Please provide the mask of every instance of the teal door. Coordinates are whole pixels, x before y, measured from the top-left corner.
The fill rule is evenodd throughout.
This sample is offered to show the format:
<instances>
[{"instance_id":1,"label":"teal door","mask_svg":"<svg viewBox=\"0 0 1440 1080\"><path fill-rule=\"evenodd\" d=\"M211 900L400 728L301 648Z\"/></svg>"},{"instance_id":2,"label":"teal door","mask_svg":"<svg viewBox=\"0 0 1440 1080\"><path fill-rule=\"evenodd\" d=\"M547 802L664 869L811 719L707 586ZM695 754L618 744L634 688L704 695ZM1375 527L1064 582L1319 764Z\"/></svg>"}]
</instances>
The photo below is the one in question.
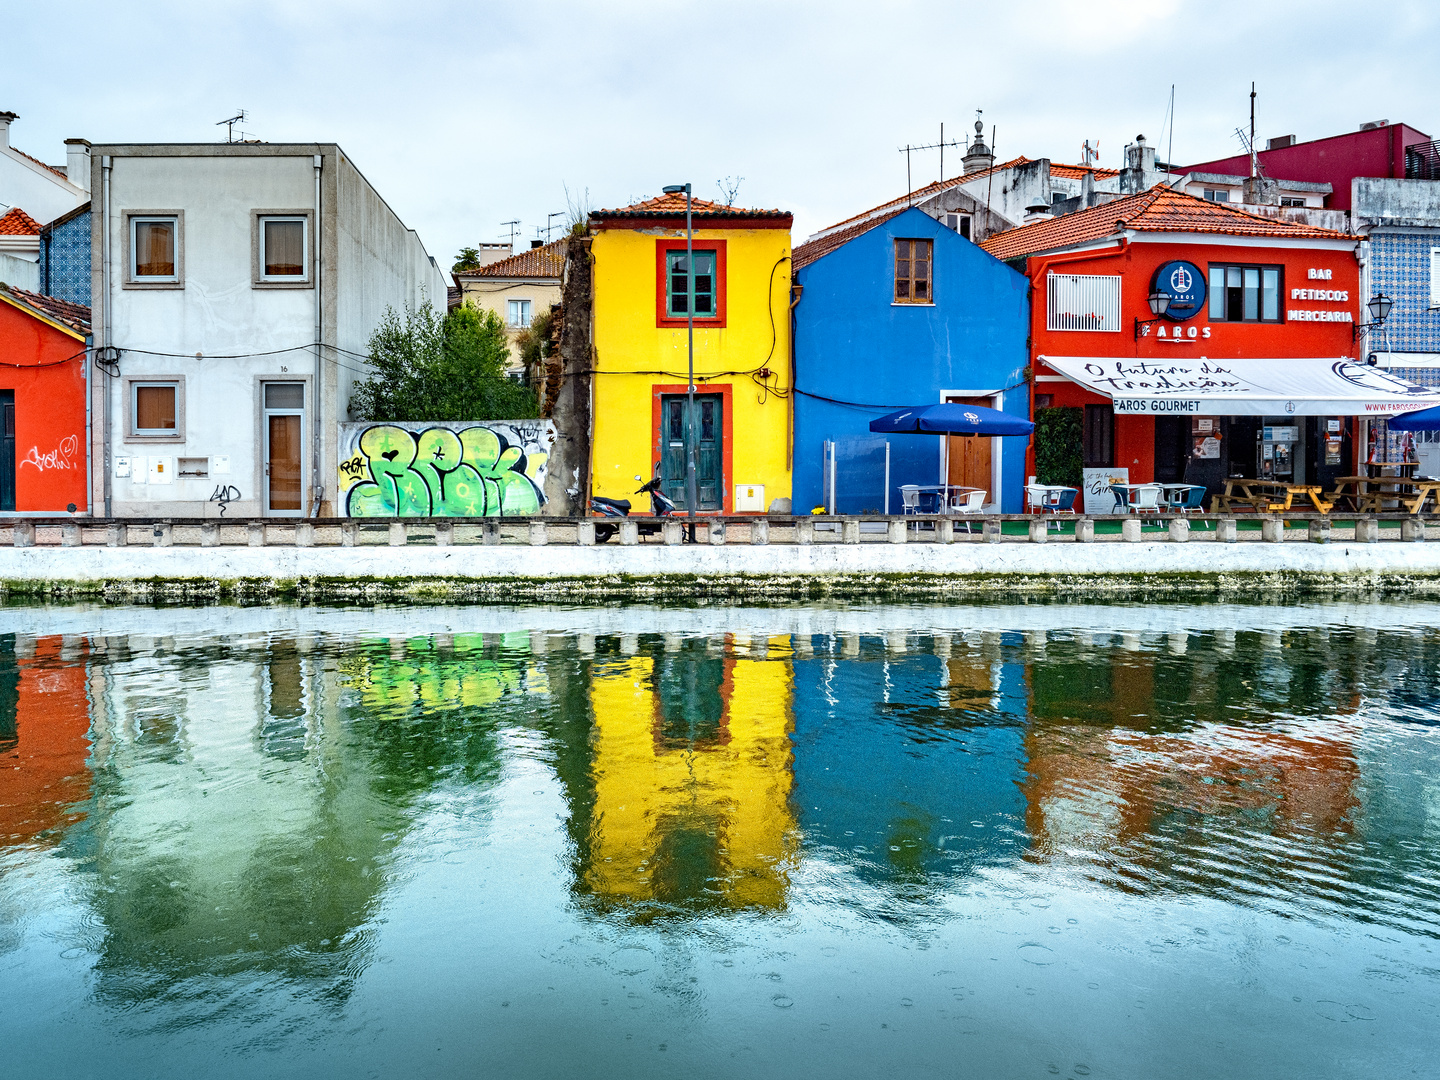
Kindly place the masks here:
<instances>
[{"instance_id":1,"label":"teal door","mask_svg":"<svg viewBox=\"0 0 1440 1080\"><path fill-rule=\"evenodd\" d=\"M695 394L695 416L686 417L687 398L683 395L662 396L661 450L662 490L680 509L686 509L686 470L687 446L693 441L696 448L697 484L697 511L717 511L723 509L724 491L723 462L723 397L718 394Z\"/></svg>"}]
</instances>

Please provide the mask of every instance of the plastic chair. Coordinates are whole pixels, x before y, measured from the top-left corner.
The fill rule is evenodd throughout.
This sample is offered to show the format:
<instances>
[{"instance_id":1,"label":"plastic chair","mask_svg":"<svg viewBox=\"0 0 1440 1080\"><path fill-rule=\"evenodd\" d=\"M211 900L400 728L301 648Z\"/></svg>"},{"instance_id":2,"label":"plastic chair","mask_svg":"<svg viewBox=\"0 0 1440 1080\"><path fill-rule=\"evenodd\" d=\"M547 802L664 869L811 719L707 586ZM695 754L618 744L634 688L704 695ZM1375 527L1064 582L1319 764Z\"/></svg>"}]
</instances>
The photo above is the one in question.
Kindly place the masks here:
<instances>
[{"instance_id":1,"label":"plastic chair","mask_svg":"<svg viewBox=\"0 0 1440 1080\"><path fill-rule=\"evenodd\" d=\"M1128 485L1113 483L1109 487L1115 499L1115 505L1111 513L1127 513L1129 509L1129 498L1131 489Z\"/></svg>"},{"instance_id":2,"label":"plastic chair","mask_svg":"<svg viewBox=\"0 0 1440 1080\"><path fill-rule=\"evenodd\" d=\"M1203 502L1207 492L1205 487L1197 485L1189 485L1182 499L1171 501L1171 510L1184 513L1196 513L1203 512Z\"/></svg>"},{"instance_id":3,"label":"plastic chair","mask_svg":"<svg viewBox=\"0 0 1440 1080\"><path fill-rule=\"evenodd\" d=\"M1043 513L1048 487L1032 483L1025 486L1025 492L1029 513Z\"/></svg>"},{"instance_id":4,"label":"plastic chair","mask_svg":"<svg viewBox=\"0 0 1440 1080\"><path fill-rule=\"evenodd\" d=\"M1053 514L1066 513L1075 514L1074 501L1078 493L1078 489L1070 488L1062 488L1050 492L1045 504L1046 511Z\"/></svg>"},{"instance_id":5,"label":"plastic chair","mask_svg":"<svg viewBox=\"0 0 1440 1080\"><path fill-rule=\"evenodd\" d=\"M1130 508L1134 513L1158 513L1160 509L1159 503L1163 493L1163 488L1157 484L1143 484L1132 487L1135 499Z\"/></svg>"},{"instance_id":6,"label":"plastic chair","mask_svg":"<svg viewBox=\"0 0 1440 1080\"><path fill-rule=\"evenodd\" d=\"M902 515L909 514L915 514L920 512L920 493L918 485L901 485L899 489L901 494L902 502Z\"/></svg>"},{"instance_id":7,"label":"plastic chair","mask_svg":"<svg viewBox=\"0 0 1440 1080\"><path fill-rule=\"evenodd\" d=\"M988 493L985 489L974 489L955 493L952 499L951 510L956 515L978 515L983 513L985 501ZM967 532L973 532L973 522L967 520L965 523Z\"/></svg>"}]
</instances>

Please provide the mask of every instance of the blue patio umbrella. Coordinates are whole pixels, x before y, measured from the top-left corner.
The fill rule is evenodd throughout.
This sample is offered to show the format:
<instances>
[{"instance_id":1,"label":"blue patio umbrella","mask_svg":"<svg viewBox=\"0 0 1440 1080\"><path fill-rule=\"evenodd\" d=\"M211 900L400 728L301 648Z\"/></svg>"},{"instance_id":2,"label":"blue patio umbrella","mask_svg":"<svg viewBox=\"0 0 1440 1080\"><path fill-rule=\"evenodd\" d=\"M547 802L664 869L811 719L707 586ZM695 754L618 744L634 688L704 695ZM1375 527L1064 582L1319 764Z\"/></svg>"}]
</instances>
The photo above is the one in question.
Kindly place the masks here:
<instances>
[{"instance_id":1,"label":"blue patio umbrella","mask_svg":"<svg viewBox=\"0 0 1440 1080\"><path fill-rule=\"evenodd\" d=\"M992 436L1029 435L1036 426L1030 421L986 407L953 402L948 402L904 409L888 414L870 422L869 428L872 432L904 434L938 434Z\"/></svg>"},{"instance_id":2,"label":"blue patio umbrella","mask_svg":"<svg viewBox=\"0 0 1440 1080\"><path fill-rule=\"evenodd\" d=\"M1405 431L1421 431L1440 430L1440 406L1389 417L1387 423L1389 429Z\"/></svg>"}]
</instances>

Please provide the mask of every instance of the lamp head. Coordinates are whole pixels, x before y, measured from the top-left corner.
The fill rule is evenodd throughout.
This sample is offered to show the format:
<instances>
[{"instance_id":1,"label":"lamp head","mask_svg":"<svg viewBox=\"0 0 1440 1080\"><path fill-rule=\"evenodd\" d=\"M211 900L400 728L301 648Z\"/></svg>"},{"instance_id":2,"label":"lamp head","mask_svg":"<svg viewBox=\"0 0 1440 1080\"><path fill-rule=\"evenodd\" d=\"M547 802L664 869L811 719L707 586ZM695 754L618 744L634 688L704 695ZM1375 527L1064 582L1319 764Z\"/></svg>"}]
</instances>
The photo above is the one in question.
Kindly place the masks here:
<instances>
[{"instance_id":1,"label":"lamp head","mask_svg":"<svg viewBox=\"0 0 1440 1080\"><path fill-rule=\"evenodd\" d=\"M1393 300L1381 293L1371 299L1366 305L1374 322L1383 322L1388 316L1393 306Z\"/></svg>"},{"instance_id":2,"label":"lamp head","mask_svg":"<svg viewBox=\"0 0 1440 1080\"><path fill-rule=\"evenodd\" d=\"M1153 314L1157 316L1162 316L1166 314L1170 301L1170 294L1157 290L1151 293L1148 297L1148 303Z\"/></svg>"},{"instance_id":3,"label":"lamp head","mask_svg":"<svg viewBox=\"0 0 1440 1080\"><path fill-rule=\"evenodd\" d=\"M662 192L666 194L675 194L688 193L690 186L688 183L683 185L669 185L662 188Z\"/></svg>"}]
</instances>

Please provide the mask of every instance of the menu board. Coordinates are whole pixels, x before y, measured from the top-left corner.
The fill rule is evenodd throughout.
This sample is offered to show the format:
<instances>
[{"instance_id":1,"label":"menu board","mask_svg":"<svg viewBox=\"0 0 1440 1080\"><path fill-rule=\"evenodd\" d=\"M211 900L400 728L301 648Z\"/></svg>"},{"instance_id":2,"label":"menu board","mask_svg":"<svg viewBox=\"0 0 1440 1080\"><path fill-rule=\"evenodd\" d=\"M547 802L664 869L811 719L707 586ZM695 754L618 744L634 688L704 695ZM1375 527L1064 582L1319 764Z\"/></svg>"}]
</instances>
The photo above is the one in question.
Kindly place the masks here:
<instances>
[{"instance_id":1,"label":"menu board","mask_svg":"<svg viewBox=\"0 0 1440 1080\"><path fill-rule=\"evenodd\" d=\"M1084 511L1086 515L1117 513L1114 494L1109 487L1114 483L1129 484L1128 468L1085 468L1082 472L1082 479L1084 502Z\"/></svg>"}]
</instances>

